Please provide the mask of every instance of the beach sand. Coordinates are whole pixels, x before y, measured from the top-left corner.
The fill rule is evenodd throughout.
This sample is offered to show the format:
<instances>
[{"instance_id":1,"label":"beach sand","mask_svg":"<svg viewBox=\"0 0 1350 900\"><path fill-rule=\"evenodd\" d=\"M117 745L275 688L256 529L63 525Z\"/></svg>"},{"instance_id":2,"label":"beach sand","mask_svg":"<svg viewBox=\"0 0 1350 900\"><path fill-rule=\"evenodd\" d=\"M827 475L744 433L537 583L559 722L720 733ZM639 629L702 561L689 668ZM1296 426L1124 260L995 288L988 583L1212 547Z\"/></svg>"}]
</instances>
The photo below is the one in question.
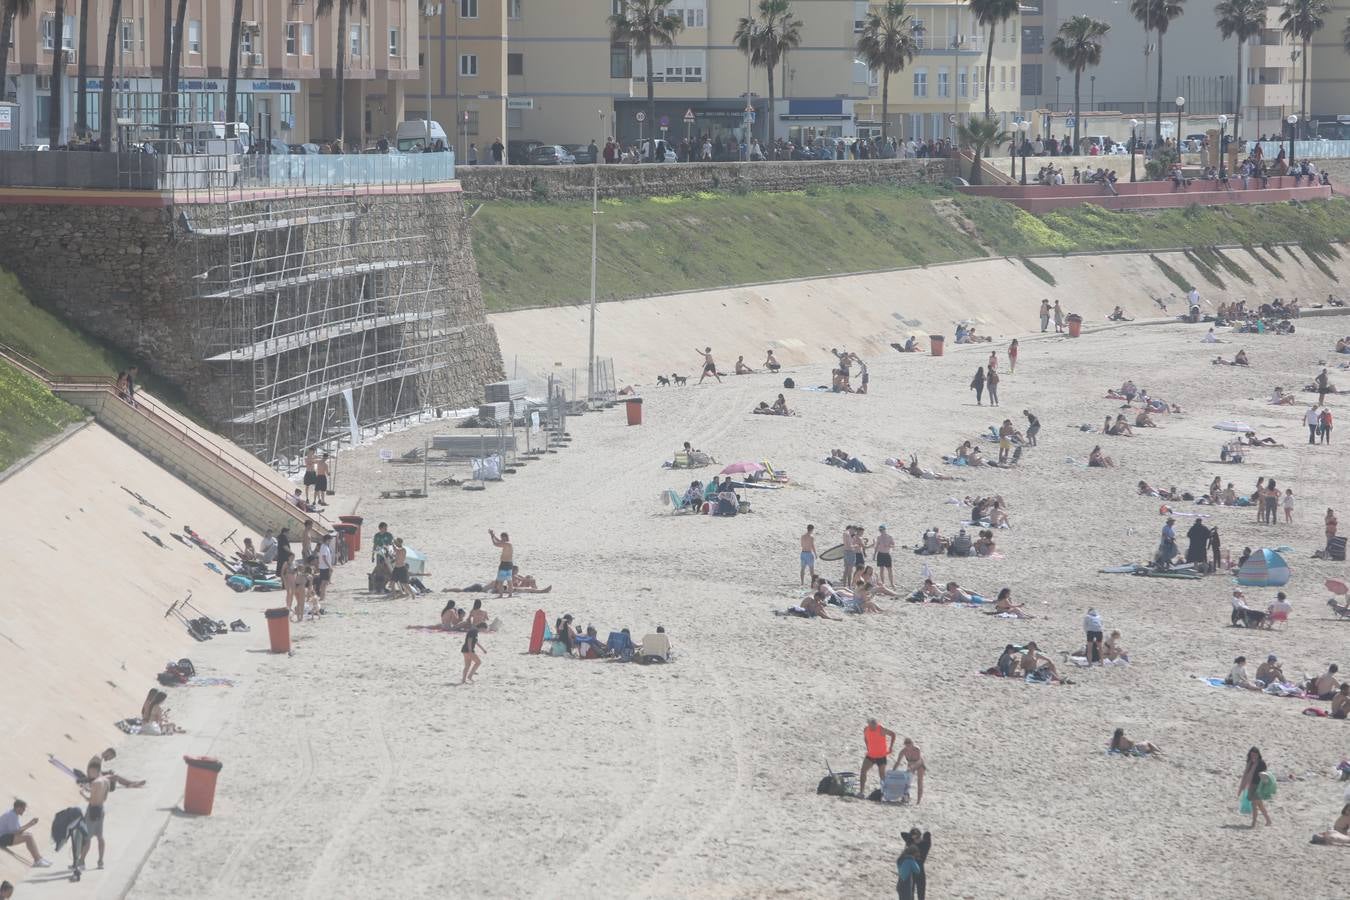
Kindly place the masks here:
<instances>
[{"instance_id":1,"label":"beach sand","mask_svg":"<svg viewBox=\"0 0 1350 900\"><path fill-rule=\"evenodd\" d=\"M1296 337L1242 336L1219 348L1199 343L1205 326L1134 327L1069 338L1025 339L1016 374L1003 374L1001 411L977 407L967 384L990 347L951 348L944 359L894 354L872 357L870 396L786 392L797 418L750 416L750 407L779 393L782 376L747 376L697 388L645 390L643 427L626 427L620 410L572 420L573 445L478 493L439 488L429 500L379 501L379 450L418 447L435 428L406 431L342 456L347 487L361 484L368 536L382 518L430 559L434 589L490 579L497 558L486 529L509 530L523 571L555 586L552 595L483 601L502 629L482 636L487 650L477 684L459 688L461 636L405 629L434 621L448 594L396 602L367 597L363 566L343 569L330 600L336 615L309 629L294 658L272 660L244 685L211 748L226 763L211 819L171 818L137 877L130 897L889 897L903 829L930 828L929 897L1293 897L1328 900L1350 894L1345 851L1308 845L1309 834L1328 827L1345 801L1330 773L1350 749L1348 724L1300 715L1311 703L1207 686L1242 653L1255 663L1276 652L1292 674L1350 666L1350 623L1331 621L1322 580L1345 575L1344 564L1309 559L1322 542L1322 512L1347 503L1343 449L1307 446L1301 408L1265 405L1271 386L1308 383L1347 320L1301 320ZM964 513L947 498L998 493L1008 501L1013 528L996 534L1006 560L923 558L897 547L897 584L912 589L926 560L938 576L991 595L1007 584L1037 619L1005 620L974 610L886 601L889 612L826 623L772 615L799 599L797 538L809 521L829 548L845 524L886 525L902 546L933 524L954 533ZM1097 567L1150 557L1163 522L1157 500L1136 496L1137 480L1202 492L1216 473L1248 493L1261 475L1295 488L1296 523L1259 527L1251 510L1211 509L1228 549L1291 544L1293 614L1285 630L1252 632L1228 627L1230 578L1176 581L1096 574ZM825 770L857 771L867 716L918 742L929 764L924 804L901 808L815 795ZM686 439L723 461L770 459L793 476L785 490L744 492L754 512L731 519L671 515L658 493L717 473L659 468ZM679 658L650 668L525 654L534 609L638 636L665 625ZM946 468L938 456L1026 407L1042 418L1041 444L1014 471ZM1134 439L1101 437L1071 428L1118 411L1102 393L1128 378L1188 410ZM1065 666L1059 653L1082 646L1081 616L1090 604L1123 636L1132 667L1084 670ZM1249 831L1236 799L1245 751L1255 744L1281 778L1271 826ZM981 676L1006 644L1035 640L1075 683L1050 687ZM1255 451L1244 466L1217 466L1221 419L1245 419L1290 447ZM1114 726L1166 748L1163 760L1109 758L1103 751ZM952 484L910 479L880 464L913 451L925 466L968 479ZM844 447L877 471L856 476L820 462L831 447ZM828 381L828 358L787 372L801 385ZM1210 365L1245 345L1254 363L1248 371ZM1097 442L1120 464L1111 471L1081 465ZM1275 591L1251 588L1248 598L1265 604Z\"/></svg>"}]
</instances>

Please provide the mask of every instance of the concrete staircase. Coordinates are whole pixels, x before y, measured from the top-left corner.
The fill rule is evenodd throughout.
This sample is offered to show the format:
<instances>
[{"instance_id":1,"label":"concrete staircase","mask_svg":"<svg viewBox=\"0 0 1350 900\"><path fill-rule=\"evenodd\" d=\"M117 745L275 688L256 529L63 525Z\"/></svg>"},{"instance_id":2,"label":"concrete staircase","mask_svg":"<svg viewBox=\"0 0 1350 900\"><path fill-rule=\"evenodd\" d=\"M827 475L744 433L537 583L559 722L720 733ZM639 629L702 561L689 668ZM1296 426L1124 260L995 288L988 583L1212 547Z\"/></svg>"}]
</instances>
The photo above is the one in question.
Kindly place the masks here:
<instances>
[{"instance_id":1,"label":"concrete staircase","mask_svg":"<svg viewBox=\"0 0 1350 900\"><path fill-rule=\"evenodd\" d=\"M223 446L219 438L187 423L150 396L138 391L134 406L118 395L115 380L105 376L57 376L16 350L0 344L0 359L36 378L61 399L89 411L99 424L227 510L241 521L259 532L289 527L297 535L308 518L327 531L322 515L306 513L294 506L282 485L254 470L238 448Z\"/></svg>"}]
</instances>

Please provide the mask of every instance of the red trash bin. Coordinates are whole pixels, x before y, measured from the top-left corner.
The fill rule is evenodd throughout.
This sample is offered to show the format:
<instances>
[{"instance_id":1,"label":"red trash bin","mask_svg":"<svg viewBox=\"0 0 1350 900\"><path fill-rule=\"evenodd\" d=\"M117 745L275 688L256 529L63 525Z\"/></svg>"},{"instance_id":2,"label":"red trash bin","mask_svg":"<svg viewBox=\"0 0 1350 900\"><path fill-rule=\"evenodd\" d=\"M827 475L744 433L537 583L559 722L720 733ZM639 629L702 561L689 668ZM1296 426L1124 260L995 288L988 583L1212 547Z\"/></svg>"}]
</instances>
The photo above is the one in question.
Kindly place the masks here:
<instances>
[{"instance_id":1,"label":"red trash bin","mask_svg":"<svg viewBox=\"0 0 1350 900\"><path fill-rule=\"evenodd\" d=\"M271 653L289 653L291 646L289 630L289 610L284 607L265 610L265 617L267 622Z\"/></svg>"},{"instance_id":2,"label":"red trash bin","mask_svg":"<svg viewBox=\"0 0 1350 900\"><path fill-rule=\"evenodd\" d=\"M217 777L224 765L218 760L210 757L197 757L184 755L184 760L187 766L183 806L184 813L208 816L212 813Z\"/></svg>"},{"instance_id":3,"label":"red trash bin","mask_svg":"<svg viewBox=\"0 0 1350 900\"><path fill-rule=\"evenodd\" d=\"M334 530L345 543L347 548L346 558L350 560L355 559L356 553L359 549L359 527L354 524L342 522L334 525Z\"/></svg>"},{"instance_id":4,"label":"red trash bin","mask_svg":"<svg viewBox=\"0 0 1350 900\"><path fill-rule=\"evenodd\" d=\"M945 339L943 335L930 335L930 351L932 356L939 357L944 355L944 351Z\"/></svg>"},{"instance_id":5,"label":"red trash bin","mask_svg":"<svg viewBox=\"0 0 1350 900\"><path fill-rule=\"evenodd\" d=\"M642 424L642 398L633 397L626 400L627 425L632 426Z\"/></svg>"},{"instance_id":6,"label":"red trash bin","mask_svg":"<svg viewBox=\"0 0 1350 900\"><path fill-rule=\"evenodd\" d=\"M362 516L352 515L342 515L338 517L340 522L348 524L354 525L356 529L355 534L355 542L352 549L359 551L360 547L361 528L364 520Z\"/></svg>"},{"instance_id":7,"label":"red trash bin","mask_svg":"<svg viewBox=\"0 0 1350 900\"><path fill-rule=\"evenodd\" d=\"M1082 317L1076 314L1071 314L1066 317L1066 321L1069 337L1076 338L1080 336L1083 322Z\"/></svg>"}]
</instances>

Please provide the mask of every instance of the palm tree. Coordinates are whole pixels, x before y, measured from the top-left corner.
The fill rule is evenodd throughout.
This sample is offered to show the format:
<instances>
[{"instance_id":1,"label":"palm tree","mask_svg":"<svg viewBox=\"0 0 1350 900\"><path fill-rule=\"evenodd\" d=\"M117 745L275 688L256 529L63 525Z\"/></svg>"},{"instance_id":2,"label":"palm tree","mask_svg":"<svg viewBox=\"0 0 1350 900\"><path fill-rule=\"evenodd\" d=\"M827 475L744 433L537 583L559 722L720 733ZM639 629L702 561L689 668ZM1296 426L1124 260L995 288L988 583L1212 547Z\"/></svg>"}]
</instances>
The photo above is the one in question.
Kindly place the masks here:
<instances>
[{"instance_id":1,"label":"palm tree","mask_svg":"<svg viewBox=\"0 0 1350 900\"><path fill-rule=\"evenodd\" d=\"M991 118L991 98L989 88L989 79L992 68L992 57L996 28L1018 13L1020 7L1019 0L967 0L978 24L988 27L989 31L986 52L985 79L985 107L984 118Z\"/></svg>"},{"instance_id":2,"label":"palm tree","mask_svg":"<svg viewBox=\"0 0 1350 900\"><path fill-rule=\"evenodd\" d=\"M173 3L169 0L163 0L163 38L161 59L163 60L161 93L160 100L160 139L168 139L169 135L168 125L171 121L171 98L176 99L176 85L171 84L170 77L172 67L170 62L174 48L173 31Z\"/></svg>"},{"instance_id":3,"label":"palm tree","mask_svg":"<svg viewBox=\"0 0 1350 900\"><path fill-rule=\"evenodd\" d=\"M170 91L170 99L169 108L171 124L177 122L177 109L180 97L179 87L181 64L183 49L183 34L187 9L187 0L178 0L178 9L172 37L172 51L166 62L169 71L167 83ZM167 7L172 0L165 0Z\"/></svg>"},{"instance_id":4,"label":"palm tree","mask_svg":"<svg viewBox=\"0 0 1350 900\"><path fill-rule=\"evenodd\" d=\"M908 11L904 0L887 0L878 11L870 9L856 44L857 52L870 71L882 71L882 140L886 140L888 131L889 79L891 75L904 69L913 59L917 50L916 22Z\"/></svg>"},{"instance_id":5,"label":"palm tree","mask_svg":"<svg viewBox=\"0 0 1350 900\"><path fill-rule=\"evenodd\" d=\"M121 15L122 0L111 0L112 5L110 10L105 50L104 65L100 96L100 110L99 133L102 152L111 152L113 148L113 123L112 94L117 41Z\"/></svg>"},{"instance_id":6,"label":"palm tree","mask_svg":"<svg viewBox=\"0 0 1350 900\"><path fill-rule=\"evenodd\" d=\"M1163 84L1163 56L1162 52L1163 38L1171 21L1179 17L1184 13L1183 0L1131 0L1130 11L1137 20L1144 24L1146 32L1154 29L1157 33L1157 91L1155 107L1155 138L1160 144L1162 140L1161 121L1161 111Z\"/></svg>"},{"instance_id":7,"label":"palm tree","mask_svg":"<svg viewBox=\"0 0 1350 900\"><path fill-rule=\"evenodd\" d=\"M4 99L7 82L7 66L9 54L8 50L16 17L26 17L32 14L35 0L0 0L0 100Z\"/></svg>"},{"instance_id":8,"label":"palm tree","mask_svg":"<svg viewBox=\"0 0 1350 900\"><path fill-rule=\"evenodd\" d=\"M237 103L237 89L240 43L240 38L242 27L243 0L234 0L233 5L231 39L228 49L230 55L228 73L225 129L227 138L236 137Z\"/></svg>"},{"instance_id":9,"label":"palm tree","mask_svg":"<svg viewBox=\"0 0 1350 900\"><path fill-rule=\"evenodd\" d=\"M1110 28L1110 24L1079 14L1060 24L1057 35L1051 43L1050 51L1057 61L1074 73L1074 113L1075 119L1073 145L1075 153L1079 152L1079 134L1081 125L1080 108L1081 99L1080 95L1081 77L1085 68L1100 65L1102 56L1102 39Z\"/></svg>"},{"instance_id":10,"label":"palm tree","mask_svg":"<svg viewBox=\"0 0 1350 900\"><path fill-rule=\"evenodd\" d=\"M738 49L749 56L752 66L766 68L769 100L764 132L766 142L773 140L773 124L776 120L775 109L774 70L783 60L788 50L800 46L802 22L793 16L790 7L790 0L760 0L757 18L740 18L734 37Z\"/></svg>"},{"instance_id":11,"label":"palm tree","mask_svg":"<svg viewBox=\"0 0 1350 900\"><path fill-rule=\"evenodd\" d=\"M1001 128L999 121L992 117L975 117L957 126L957 137L959 146L971 148L974 154L969 182L973 185L982 184L982 157L987 154L989 148L1011 139L1011 134Z\"/></svg>"},{"instance_id":12,"label":"palm tree","mask_svg":"<svg viewBox=\"0 0 1350 900\"><path fill-rule=\"evenodd\" d=\"M1306 134L1307 120L1308 49L1311 40L1325 25L1325 16L1330 10L1330 4L1325 0L1285 0L1284 7L1280 17L1285 35L1302 43L1302 80L1300 104L1300 122L1304 127Z\"/></svg>"},{"instance_id":13,"label":"palm tree","mask_svg":"<svg viewBox=\"0 0 1350 900\"><path fill-rule=\"evenodd\" d=\"M1245 43L1262 32L1267 24L1267 0L1223 0L1215 6L1217 25L1224 40L1235 36L1237 43L1237 64L1236 91L1233 134L1236 140L1240 135L1240 122L1242 107L1242 85L1243 81L1242 48Z\"/></svg>"},{"instance_id":14,"label":"palm tree","mask_svg":"<svg viewBox=\"0 0 1350 900\"><path fill-rule=\"evenodd\" d=\"M654 130L656 123L654 91L654 65L652 53L654 47L673 47L676 35L685 28L683 16L667 13L666 6L669 0L623 0L619 12L608 17L607 21L612 41L616 43L628 43L630 50L646 57L647 118ZM658 161L653 151L652 162Z\"/></svg>"},{"instance_id":15,"label":"palm tree","mask_svg":"<svg viewBox=\"0 0 1350 900\"><path fill-rule=\"evenodd\" d=\"M316 16L329 16L336 7L338 14L335 74L336 82L336 118L335 137L345 152L347 145L345 139L345 111L344 107L346 52L350 41L347 24L350 13L355 12L361 17L368 15L369 7L367 0L318 0L316 8Z\"/></svg>"},{"instance_id":16,"label":"palm tree","mask_svg":"<svg viewBox=\"0 0 1350 900\"><path fill-rule=\"evenodd\" d=\"M59 145L62 132L61 123L62 78L65 69L64 38L65 0L56 0L53 25L54 35L52 70L51 74L48 137L50 150L55 151Z\"/></svg>"},{"instance_id":17,"label":"palm tree","mask_svg":"<svg viewBox=\"0 0 1350 900\"><path fill-rule=\"evenodd\" d=\"M86 85L87 65L86 61L88 24L90 0L81 0L78 27L76 105L76 124L73 132L78 135L86 134L89 130L87 122L87 94Z\"/></svg>"}]
</instances>

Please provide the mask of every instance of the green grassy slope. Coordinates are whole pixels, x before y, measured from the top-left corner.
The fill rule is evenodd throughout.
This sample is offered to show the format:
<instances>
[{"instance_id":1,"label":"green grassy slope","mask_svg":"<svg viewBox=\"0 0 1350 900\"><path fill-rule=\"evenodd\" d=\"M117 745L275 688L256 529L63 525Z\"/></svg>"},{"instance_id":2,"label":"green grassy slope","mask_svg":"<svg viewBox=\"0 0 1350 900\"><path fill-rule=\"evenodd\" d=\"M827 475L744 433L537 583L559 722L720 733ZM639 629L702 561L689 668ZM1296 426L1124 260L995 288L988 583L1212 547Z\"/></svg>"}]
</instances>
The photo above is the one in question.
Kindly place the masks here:
<instances>
[{"instance_id":1,"label":"green grassy slope","mask_svg":"<svg viewBox=\"0 0 1350 900\"><path fill-rule=\"evenodd\" d=\"M0 269L0 341L31 357L50 371L65 374L86 374L115 375L121 366L118 359L92 339L83 335L62 320L32 303L24 293L17 279L10 273Z\"/></svg>"},{"instance_id":2,"label":"green grassy slope","mask_svg":"<svg viewBox=\"0 0 1350 900\"><path fill-rule=\"evenodd\" d=\"M599 222L598 297L605 299L952 261L995 254L1013 256L1081 251L1250 245L1296 242L1319 249L1350 238L1350 202L1337 199L1325 202L1171 210L1152 213L1117 213L1090 205L1035 217L999 200L966 196L935 187L899 190L887 186L769 194L706 194L603 202ZM590 206L587 202L490 202L472 218L474 251L489 311L584 302L589 296Z\"/></svg>"},{"instance_id":3,"label":"green grassy slope","mask_svg":"<svg viewBox=\"0 0 1350 900\"><path fill-rule=\"evenodd\" d=\"M0 472L31 451L42 440L59 432L69 424L80 421L83 417L82 411L52 395L43 385L26 374L4 363L0 363Z\"/></svg>"}]
</instances>

